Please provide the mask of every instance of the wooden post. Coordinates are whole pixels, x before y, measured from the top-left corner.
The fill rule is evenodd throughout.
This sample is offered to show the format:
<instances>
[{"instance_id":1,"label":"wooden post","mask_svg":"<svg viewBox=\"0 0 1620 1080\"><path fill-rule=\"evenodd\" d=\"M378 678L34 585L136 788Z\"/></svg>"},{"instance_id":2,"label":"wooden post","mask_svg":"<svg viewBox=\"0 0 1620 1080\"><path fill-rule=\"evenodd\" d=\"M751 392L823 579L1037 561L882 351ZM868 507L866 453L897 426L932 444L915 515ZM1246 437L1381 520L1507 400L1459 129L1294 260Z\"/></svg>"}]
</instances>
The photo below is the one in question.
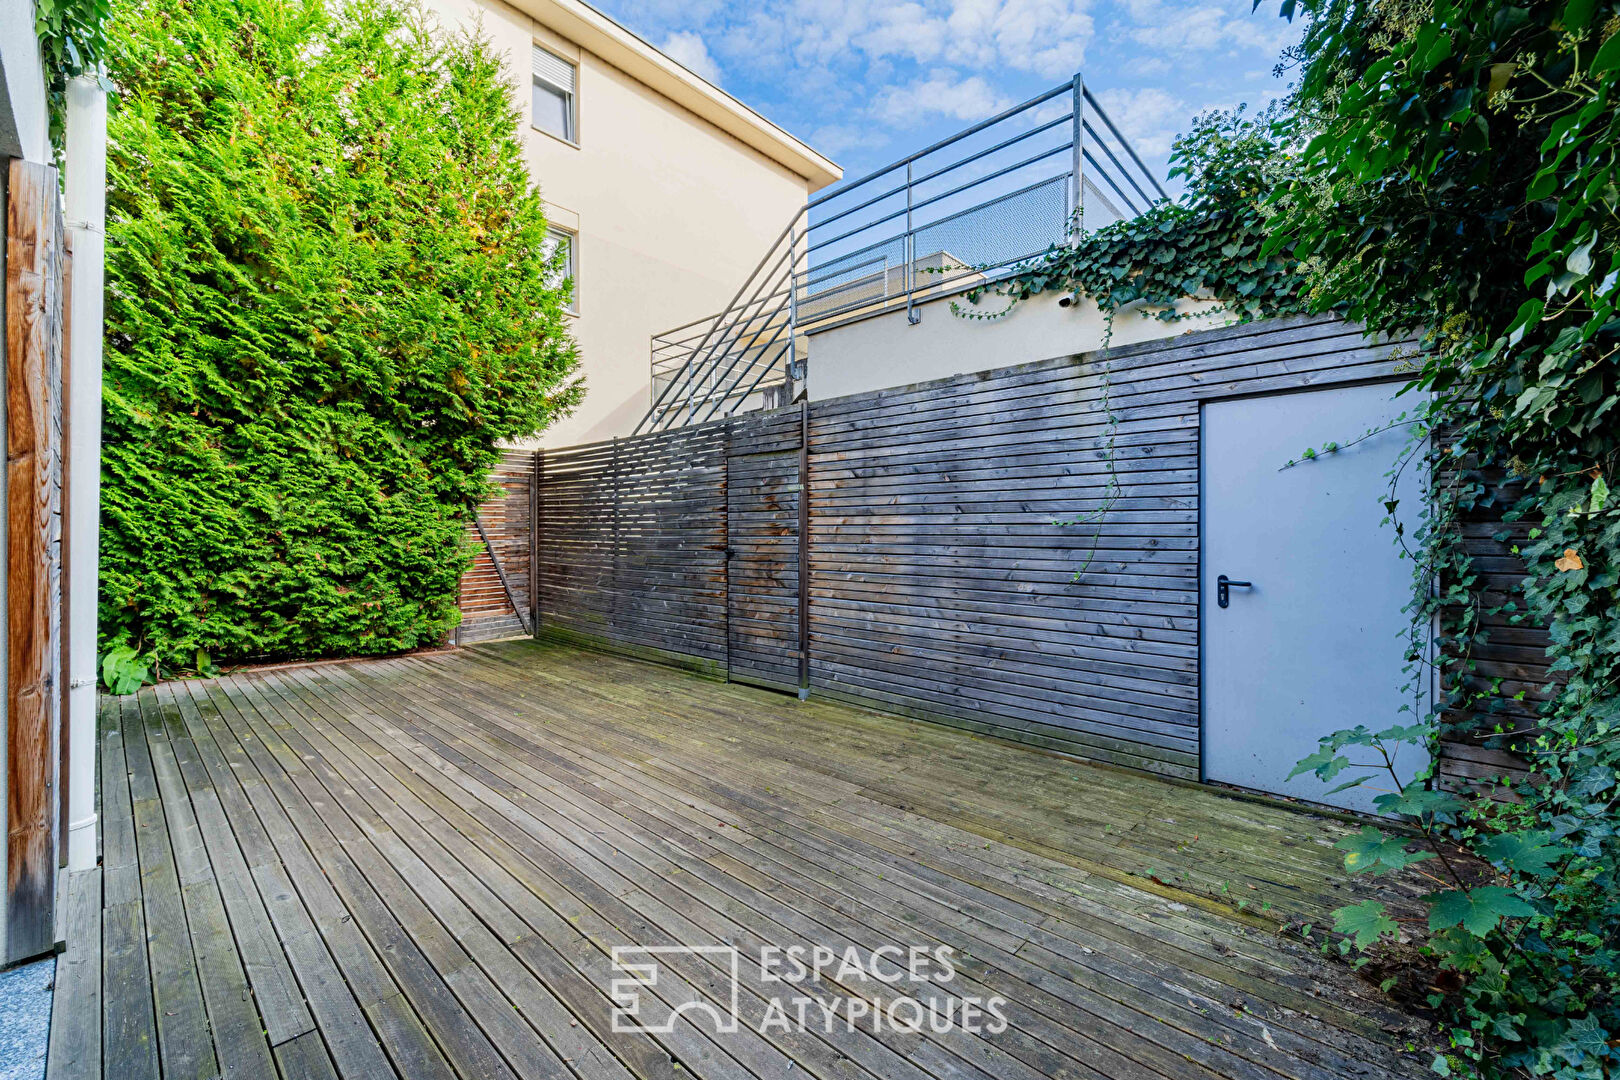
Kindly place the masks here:
<instances>
[{"instance_id":1,"label":"wooden post","mask_svg":"<svg viewBox=\"0 0 1620 1080\"><path fill-rule=\"evenodd\" d=\"M620 440L615 436L612 443L612 467L611 471L612 495L610 519L612 523L609 568L610 605L607 621L607 637L618 640L620 623L619 618L621 585L622 581L620 552L619 548L620 534L621 487L622 483L620 449Z\"/></svg>"},{"instance_id":2,"label":"wooden post","mask_svg":"<svg viewBox=\"0 0 1620 1080\"><path fill-rule=\"evenodd\" d=\"M56 692L56 573L59 484L59 409L62 333L62 229L56 169L13 159L9 171L6 246L8 641L7 939L5 961L15 962L47 951L53 946L57 775L53 745L59 701Z\"/></svg>"},{"instance_id":3,"label":"wooden post","mask_svg":"<svg viewBox=\"0 0 1620 1080\"><path fill-rule=\"evenodd\" d=\"M802 701L809 693L809 490L809 435L808 398L801 399L798 510L798 601L799 679L799 696Z\"/></svg>"},{"instance_id":4,"label":"wooden post","mask_svg":"<svg viewBox=\"0 0 1620 1080\"><path fill-rule=\"evenodd\" d=\"M540 588L539 584L540 566L540 492L543 475L543 451L537 448L533 452L529 491L529 545L530 555L529 578L530 627L532 637L539 637L540 611Z\"/></svg>"},{"instance_id":5,"label":"wooden post","mask_svg":"<svg viewBox=\"0 0 1620 1080\"><path fill-rule=\"evenodd\" d=\"M68 390L71 385L71 338L73 247L70 235L64 239L61 284L62 300L59 397L60 407L60 463L59 467L60 541L57 561L59 617L57 680L57 745L58 831L60 836L72 819L69 806L71 751L69 694L71 686L69 648L70 639L69 594L72 584L68 572L72 521L68 485L71 470L72 420ZM65 868L68 863L68 843L58 843L58 865Z\"/></svg>"}]
</instances>

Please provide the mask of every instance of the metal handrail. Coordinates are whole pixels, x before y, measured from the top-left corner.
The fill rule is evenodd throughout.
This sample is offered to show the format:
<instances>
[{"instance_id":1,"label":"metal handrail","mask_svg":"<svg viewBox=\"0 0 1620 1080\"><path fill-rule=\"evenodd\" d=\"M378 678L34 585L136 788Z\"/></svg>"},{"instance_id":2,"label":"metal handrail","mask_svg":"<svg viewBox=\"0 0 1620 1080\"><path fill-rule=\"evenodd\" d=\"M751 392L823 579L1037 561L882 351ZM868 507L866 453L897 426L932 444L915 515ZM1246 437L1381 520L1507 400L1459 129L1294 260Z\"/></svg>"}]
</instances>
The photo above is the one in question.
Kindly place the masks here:
<instances>
[{"instance_id":1,"label":"metal handrail","mask_svg":"<svg viewBox=\"0 0 1620 1080\"><path fill-rule=\"evenodd\" d=\"M1090 105L1134 162L1143 175L1148 177L1161 199L1169 200L1168 193L1148 169L1134 149L1082 82L1079 82L1086 103ZM1077 74L1076 81L1081 78Z\"/></svg>"},{"instance_id":2,"label":"metal handrail","mask_svg":"<svg viewBox=\"0 0 1620 1080\"><path fill-rule=\"evenodd\" d=\"M1062 84L952 135L889 165L869 173L859 179L832 190L822 192L812 197L807 204L807 208L812 208L819 204L842 195L896 169L912 163L937 151L962 140L1072 89L1074 82L1070 81Z\"/></svg>"},{"instance_id":3,"label":"metal handrail","mask_svg":"<svg viewBox=\"0 0 1620 1080\"><path fill-rule=\"evenodd\" d=\"M754 400L764 380L775 376L789 387L803 375L797 339L811 329L904 305L916 322L918 297L933 299L992 278L1066 240L1087 224L1082 213L1088 190L1110 215L1134 216L1169 195L1078 76L850 182L812 196L796 214L721 312L654 336L651 351L654 401L635 431L658 430L734 413ZM938 237L940 268L920 268L919 237ZM1042 162L1067 154L1067 170L1030 181L1029 176ZM999 219L990 241L973 231L989 227L977 223L1016 206L1021 217ZM1009 123L1019 129L996 133L988 146L966 145L967 139ZM1067 94L1067 111L1053 118L1033 111ZM1007 152L1045 136L1040 145L1012 156ZM1044 144L1067 125L1067 137L1048 148ZM943 162L929 160L960 146L958 154ZM904 197L904 206L886 210L884 203ZM1098 180L1119 198L1115 207ZM826 235L834 223L844 223L834 235Z\"/></svg>"},{"instance_id":4,"label":"metal handrail","mask_svg":"<svg viewBox=\"0 0 1620 1080\"><path fill-rule=\"evenodd\" d=\"M735 309L738 301L760 273L772 260L772 256L785 239L789 242L785 254L791 257L795 246L793 239L799 220L807 211L801 210L790 222L768 251L766 256L744 282L730 303L714 321L692 354L681 374L668 385L631 434L639 434L649 421L666 410L662 409L665 400L678 384L691 381L692 376L701 370L700 358L704 357L704 350L723 320ZM755 288L755 296L759 291L759 287Z\"/></svg>"}]
</instances>

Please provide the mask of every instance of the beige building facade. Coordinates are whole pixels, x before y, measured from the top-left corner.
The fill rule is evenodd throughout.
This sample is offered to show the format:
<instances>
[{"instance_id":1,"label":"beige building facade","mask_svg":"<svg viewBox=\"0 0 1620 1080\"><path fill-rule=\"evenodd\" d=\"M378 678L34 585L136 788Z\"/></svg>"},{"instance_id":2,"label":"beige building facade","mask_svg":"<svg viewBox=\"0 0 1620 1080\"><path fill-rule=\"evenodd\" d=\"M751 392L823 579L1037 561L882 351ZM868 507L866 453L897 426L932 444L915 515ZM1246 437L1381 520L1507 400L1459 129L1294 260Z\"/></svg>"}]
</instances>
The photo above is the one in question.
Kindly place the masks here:
<instances>
[{"instance_id":1,"label":"beige building facade","mask_svg":"<svg viewBox=\"0 0 1620 1080\"><path fill-rule=\"evenodd\" d=\"M812 192L841 178L838 166L589 6L575 0L431 0L431 7L448 30L479 23L515 80L528 163L560 242L569 246L575 289L573 326L588 392L575 414L547 429L541 440L549 445L570 445L629 434L650 406L650 342L653 335L721 311Z\"/></svg>"}]
</instances>

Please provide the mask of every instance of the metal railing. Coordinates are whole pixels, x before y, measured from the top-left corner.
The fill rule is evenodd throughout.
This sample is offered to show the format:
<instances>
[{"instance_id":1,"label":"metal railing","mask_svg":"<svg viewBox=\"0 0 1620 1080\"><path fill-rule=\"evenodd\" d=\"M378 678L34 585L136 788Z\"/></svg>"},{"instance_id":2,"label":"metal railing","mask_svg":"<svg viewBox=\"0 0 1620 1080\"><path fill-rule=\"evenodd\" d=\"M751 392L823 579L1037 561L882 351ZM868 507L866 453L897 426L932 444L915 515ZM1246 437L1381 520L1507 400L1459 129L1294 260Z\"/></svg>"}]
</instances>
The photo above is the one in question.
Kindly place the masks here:
<instances>
[{"instance_id":1,"label":"metal railing","mask_svg":"<svg viewBox=\"0 0 1620 1080\"><path fill-rule=\"evenodd\" d=\"M723 311L652 338L653 403L636 432L680 427L764 404L764 390L803 381L808 332L903 307L913 323L919 319L918 304L996 280L1089 228L1136 216L1167 194L1076 74L1072 80L858 179L816 195L800 210Z\"/></svg>"}]
</instances>

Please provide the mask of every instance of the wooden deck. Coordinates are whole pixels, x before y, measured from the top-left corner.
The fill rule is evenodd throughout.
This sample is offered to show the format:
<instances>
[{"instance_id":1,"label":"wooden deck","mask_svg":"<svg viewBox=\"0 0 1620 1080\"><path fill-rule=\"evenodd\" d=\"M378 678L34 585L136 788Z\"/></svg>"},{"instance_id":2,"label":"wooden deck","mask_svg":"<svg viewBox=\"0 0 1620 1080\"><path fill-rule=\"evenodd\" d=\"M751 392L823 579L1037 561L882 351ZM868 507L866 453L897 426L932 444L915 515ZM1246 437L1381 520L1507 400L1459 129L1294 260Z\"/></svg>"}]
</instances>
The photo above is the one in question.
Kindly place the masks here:
<instances>
[{"instance_id":1,"label":"wooden deck","mask_svg":"<svg viewBox=\"0 0 1620 1080\"><path fill-rule=\"evenodd\" d=\"M282 669L164 685L103 704L102 776L103 867L73 877L66 896L74 943L60 964L49 1076L143 1080L148 1077L774 1078L778 1080L1037 1080L1041 1077L1290 1080L1425 1075L1427 1057L1402 1051L1417 1029L1348 974L1271 932L1282 911L1319 917L1346 897L1331 844L1350 824L1058 758L949 730L553 646L511 641L421 657ZM827 1000L1002 996L1009 1025L1003 1032L873 1030L869 1023L760 1031L773 988L759 982L762 944L872 949L950 946L957 971L951 982L894 988L833 971L814 991ZM735 945L741 964L738 1031L718 1035L707 1018L688 1013L665 1035L611 1030L614 945ZM659 1016L691 998L725 1003L730 979L724 955L665 956L643 1016Z\"/></svg>"}]
</instances>

